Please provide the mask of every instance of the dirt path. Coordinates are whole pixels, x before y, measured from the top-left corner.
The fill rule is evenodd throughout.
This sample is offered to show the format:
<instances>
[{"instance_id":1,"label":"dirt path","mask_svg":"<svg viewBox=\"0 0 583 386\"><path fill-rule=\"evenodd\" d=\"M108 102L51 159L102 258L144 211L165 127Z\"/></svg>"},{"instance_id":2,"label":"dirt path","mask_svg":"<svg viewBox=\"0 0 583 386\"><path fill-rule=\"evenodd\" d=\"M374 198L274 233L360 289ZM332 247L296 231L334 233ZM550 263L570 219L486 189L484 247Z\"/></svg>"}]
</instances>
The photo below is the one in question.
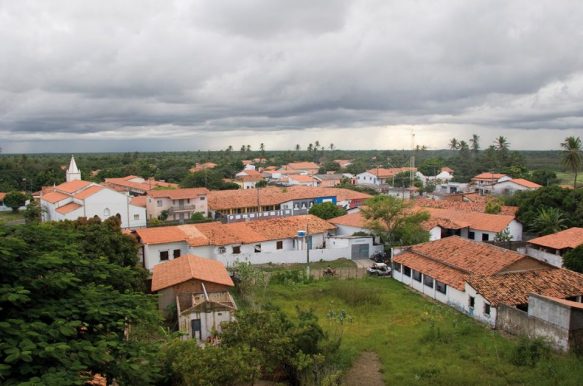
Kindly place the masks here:
<instances>
[{"instance_id":1,"label":"dirt path","mask_svg":"<svg viewBox=\"0 0 583 386\"><path fill-rule=\"evenodd\" d=\"M382 373L380 372L381 368L381 364L377 354L373 352L363 352L356 360L353 365L344 378L343 384L347 386L384 386L383 377Z\"/></svg>"}]
</instances>

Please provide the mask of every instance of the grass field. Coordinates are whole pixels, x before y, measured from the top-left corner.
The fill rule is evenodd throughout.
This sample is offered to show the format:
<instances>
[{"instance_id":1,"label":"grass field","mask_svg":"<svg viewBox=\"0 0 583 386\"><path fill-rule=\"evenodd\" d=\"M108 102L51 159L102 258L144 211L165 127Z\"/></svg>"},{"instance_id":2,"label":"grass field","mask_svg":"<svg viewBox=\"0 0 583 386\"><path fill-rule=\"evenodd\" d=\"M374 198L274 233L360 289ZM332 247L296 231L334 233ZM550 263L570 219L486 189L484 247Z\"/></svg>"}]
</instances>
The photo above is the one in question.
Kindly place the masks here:
<instances>
[{"instance_id":1,"label":"grass field","mask_svg":"<svg viewBox=\"0 0 583 386\"><path fill-rule=\"evenodd\" d=\"M564 185L573 186L574 178L574 173L566 172L556 172L557 178L559 179L559 183L560 185ZM583 186L583 177L580 172L578 175L577 183L577 187L579 187Z\"/></svg>"},{"instance_id":2,"label":"grass field","mask_svg":"<svg viewBox=\"0 0 583 386\"><path fill-rule=\"evenodd\" d=\"M7 211L9 212L0 212L0 223L5 223L19 220L23 220L23 216L22 211L18 213L14 213L11 211Z\"/></svg>"},{"instance_id":3,"label":"grass field","mask_svg":"<svg viewBox=\"0 0 583 386\"><path fill-rule=\"evenodd\" d=\"M444 305L435 303L410 290L394 280L387 278L367 278L358 280L320 280L308 284L286 285L270 285L263 296L291 315L295 315L295 307L312 308L320 319L321 325L331 332L338 331L339 325L326 317L329 312L344 310L351 316L352 321L344 324L342 345L339 362L346 369L361 351L374 351L381 357L385 384L400 384L462 385L469 384L503 385L510 384L547 385L579 385L583 383L583 359L572 355L552 354L550 358L541 361L534 367L513 365L509 362L514 349L518 344L518 338L504 336L463 315Z\"/></svg>"}]
</instances>

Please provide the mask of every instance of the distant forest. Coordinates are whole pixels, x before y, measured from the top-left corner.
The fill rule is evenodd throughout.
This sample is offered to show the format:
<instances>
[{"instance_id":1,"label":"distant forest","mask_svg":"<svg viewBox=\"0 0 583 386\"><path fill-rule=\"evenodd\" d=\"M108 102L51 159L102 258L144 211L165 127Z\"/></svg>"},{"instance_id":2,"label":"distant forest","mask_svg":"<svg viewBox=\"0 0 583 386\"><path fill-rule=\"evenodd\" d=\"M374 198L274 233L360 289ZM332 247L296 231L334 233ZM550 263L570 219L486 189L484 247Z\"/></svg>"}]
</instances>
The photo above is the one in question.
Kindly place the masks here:
<instances>
[{"instance_id":1,"label":"distant forest","mask_svg":"<svg viewBox=\"0 0 583 386\"><path fill-rule=\"evenodd\" d=\"M104 178L134 175L190 185L193 177L189 171L196 163L213 162L219 165L215 170L206 172L217 178L231 178L243 168L242 160L267 159L263 166L278 166L297 161L311 161L320 163L322 172L339 170L339 166L332 160L341 159L353 160L353 164L343 171L354 174L376 167L408 167L411 155L415 155L415 165L426 175L436 174L443 165L454 168L457 181L466 181L474 175L483 171L503 172L513 176L533 179L545 183L549 181L548 172L560 172L565 170L561 163L561 151L511 151L507 143L501 147L491 146L485 150L474 149L456 142L450 150L429 150L419 147L415 151L399 150L342 150L311 144L305 150L296 145L296 150L280 151L270 151L261 146L259 150L254 150L249 146L242 146L240 150L233 150L232 146L220 151L99 153L84 153L74 154L78 165L82 172L83 179L101 183ZM0 191L20 190L30 192L38 191L42 187L63 182L71 154L0 154Z\"/></svg>"}]
</instances>

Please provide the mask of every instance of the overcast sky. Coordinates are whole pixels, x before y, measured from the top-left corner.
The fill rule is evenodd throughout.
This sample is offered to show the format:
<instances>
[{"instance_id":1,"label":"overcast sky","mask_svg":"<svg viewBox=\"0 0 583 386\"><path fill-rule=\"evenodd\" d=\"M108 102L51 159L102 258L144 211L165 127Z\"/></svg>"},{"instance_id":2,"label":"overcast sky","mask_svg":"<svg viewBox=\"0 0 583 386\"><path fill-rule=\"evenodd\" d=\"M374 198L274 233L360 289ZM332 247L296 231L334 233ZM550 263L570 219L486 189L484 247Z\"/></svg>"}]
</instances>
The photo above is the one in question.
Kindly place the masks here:
<instances>
[{"instance_id":1,"label":"overcast sky","mask_svg":"<svg viewBox=\"0 0 583 386\"><path fill-rule=\"evenodd\" d=\"M567 135L583 136L583 1L527 1L245 0L150 1L146 0L59 1L0 0L0 144L4 152L158 151L239 148L246 143L257 149L262 141L268 149L289 149L315 141L341 149L399 149L411 147L411 132L415 130L417 144L433 149L446 148L451 136L466 140L474 133L480 135L483 148L491 144L495 136L506 135L513 149L556 149Z\"/></svg>"}]
</instances>

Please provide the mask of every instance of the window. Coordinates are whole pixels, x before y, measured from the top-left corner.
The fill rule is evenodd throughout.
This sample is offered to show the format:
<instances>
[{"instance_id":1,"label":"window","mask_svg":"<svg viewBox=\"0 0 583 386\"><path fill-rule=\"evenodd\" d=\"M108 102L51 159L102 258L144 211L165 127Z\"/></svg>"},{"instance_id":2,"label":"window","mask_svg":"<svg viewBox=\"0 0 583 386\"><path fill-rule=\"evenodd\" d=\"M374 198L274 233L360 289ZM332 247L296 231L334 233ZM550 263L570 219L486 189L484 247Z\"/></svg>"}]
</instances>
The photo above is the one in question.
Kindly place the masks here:
<instances>
[{"instance_id":1,"label":"window","mask_svg":"<svg viewBox=\"0 0 583 386\"><path fill-rule=\"evenodd\" d=\"M422 276L420 272L415 270L413 270L413 279L416 281L421 282L421 276Z\"/></svg>"},{"instance_id":2,"label":"window","mask_svg":"<svg viewBox=\"0 0 583 386\"><path fill-rule=\"evenodd\" d=\"M406 266L403 266L403 271L404 275L410 277L411 275L411 268Z\"/></svg>"},{"instance_id":3,"label":"window","mask_svg":"<svg viewBox=\"0 0 583 386\"><path fill-rule=\"evenodd\" d=\"M159 255L160 257L160 261L165 261L169 259L169 251L160 251Z\"/></svg>"},{"instance_id":4,"label":"window","mask_svg":"<svg viewBox=\"0 0 583 386\"><path fill-rule=\"evenodd\" d=\"M484 306L484 315L488 315L489 316L491 311L491 307L490 304L485 303Z\"/></svg>"},{"instance_id":5,"label":"window","mask_svg":"<svg viewBox=\"0 0 583 386\"><path fill-rule=\"evenodd\" d=\"M261 251L261 244L256 244L254 248L254 252L256 253L260 253Z\"/></svg>"},{"instance_id":6,"label":"window","mask_svg":"<svg viewBox=\"0 0 583 386\"><path fill-rule=\"evenodd\" d=\"M198 198L201 200L199 201L203 201L207 198L203 196L203 197Z\"/></svg>"},{"instance_id":7,"label":"window","mask_svg":"<svg viewBox=\"0 0 583 386\"><path fill-rule=\"evenodd\" d=\"M157 207L162 207L163 203L162 200L157 200Z\"/></svg>"},{"instance_id":8,"label":"window","mask_svg":"<svg viewBox=\"0 0 583 386\"><path fill-rule=\"evenodd\" d=\"M276 249L281 250L279 249L283 249L283 241L277 241L276 244Z\"/></svg>"},{"instance_id":9,"label":"window","mask_svg":"<svg viewBox=\"0 0 583 386\"><path fill-rule=\"evenodd\" d=\"M423 275L423 281L424 285L429 287L432 288L433 288L433 278L427 275Z\"/></svg>"},{"instance_id":10,"label":"window","mask_svg":"<svg viewBox=\"0 0 583 386\"><path fill-rule=\"evenodd\" d=\"M139 214L134 214L134 220L139 220Z\"/></svg>"},{"instance_id":11,"label":"window","mask_svg":"<svg viewBox=\"0 0 583 386\"><path fill-rule=\"evenodd\" d=\"M227 253L226 252L226 248L224 246L220 246L218 249L218 253L221 254Z\"/></svg>"},{"instance_id":12,"label":"window","mask_svg":"<svg viewBox=\"0 0 583 386\"><path fill-rule=\"evenodd\" d=\"M482 236L482 241L488 241L489 239L489 234L483 233Z\"/></svg>"},{"instance_id":13,"label":"window","mask_svg":"<svg viewBox=\"0 0 583 386\"><path fill-rule=\"evenodd\" d=\"M401 264L399 263L394 262L393 265L393 269L398 272L401 272Z\"/></svg>"},{"instance_id":14,"label":"window","mask_svg":"<svg viewBox=\"0 0 583 386\"><path fill-rule=\"evenodd\" d=\"M232 253L235 254L240 254L241 252L241 247L239 246L233 246L232 249Z\"/></svg>"},{"instance_id":15,"label":"window","mask_svg":"<svg viewBox=\"0 0 583 386\"><path fill-rule=\"evenodd\" d=\"M180 249L176 249L174 250L173 251L173 258L177 258L181 256L181 251Z\"/></svg>"},{"instance_id":16,"label":"window","mask_svg":"<svg viewBox=\"0 0 583 386\"><path fill-rule=\"evenodd\" d=\"M475 232L471 231L468 234L468 238L472 240L476 239L475 238Z\"/></svg>"},{"instance_id":17,"label":"window","mask_svg":"<svg viewBox=\"0 0 583 386\"><path fill-rule=\"evenodd\" d=\"M109 208L105 208L103 214L105 218L109 218L111 214L110 215L110 210Z\"/></svg>"},{"instance_id":18,"label":"window","mask_svg":"<svg viewBox=\"0 0 583 386\"><path fill-rule=\"evenodd\" d=\"M190 199L186 199L186 202L189 203L190 203Z\"/></svg>"},{"instance_id":19,"label":"window","mask_svg":"<svg viewBox=\"0 0 583 386\"><path fill-rule=\"evenodd\" d=\"M468 304L471 309L473 309L475 305L475 298L472 296L470 296L469 299Z\"/></svg>"},{"instance_id":20,"label":"window","mask_svg":"<svg viewBox=\"0 0 583 386\"><path fill-rule=\"evenodd\" d=\"M447 285L443 283L436 280L435 282L436 286L436 290L441 293L444 294L446 294Z\"/></svg>"}]
</instances>

